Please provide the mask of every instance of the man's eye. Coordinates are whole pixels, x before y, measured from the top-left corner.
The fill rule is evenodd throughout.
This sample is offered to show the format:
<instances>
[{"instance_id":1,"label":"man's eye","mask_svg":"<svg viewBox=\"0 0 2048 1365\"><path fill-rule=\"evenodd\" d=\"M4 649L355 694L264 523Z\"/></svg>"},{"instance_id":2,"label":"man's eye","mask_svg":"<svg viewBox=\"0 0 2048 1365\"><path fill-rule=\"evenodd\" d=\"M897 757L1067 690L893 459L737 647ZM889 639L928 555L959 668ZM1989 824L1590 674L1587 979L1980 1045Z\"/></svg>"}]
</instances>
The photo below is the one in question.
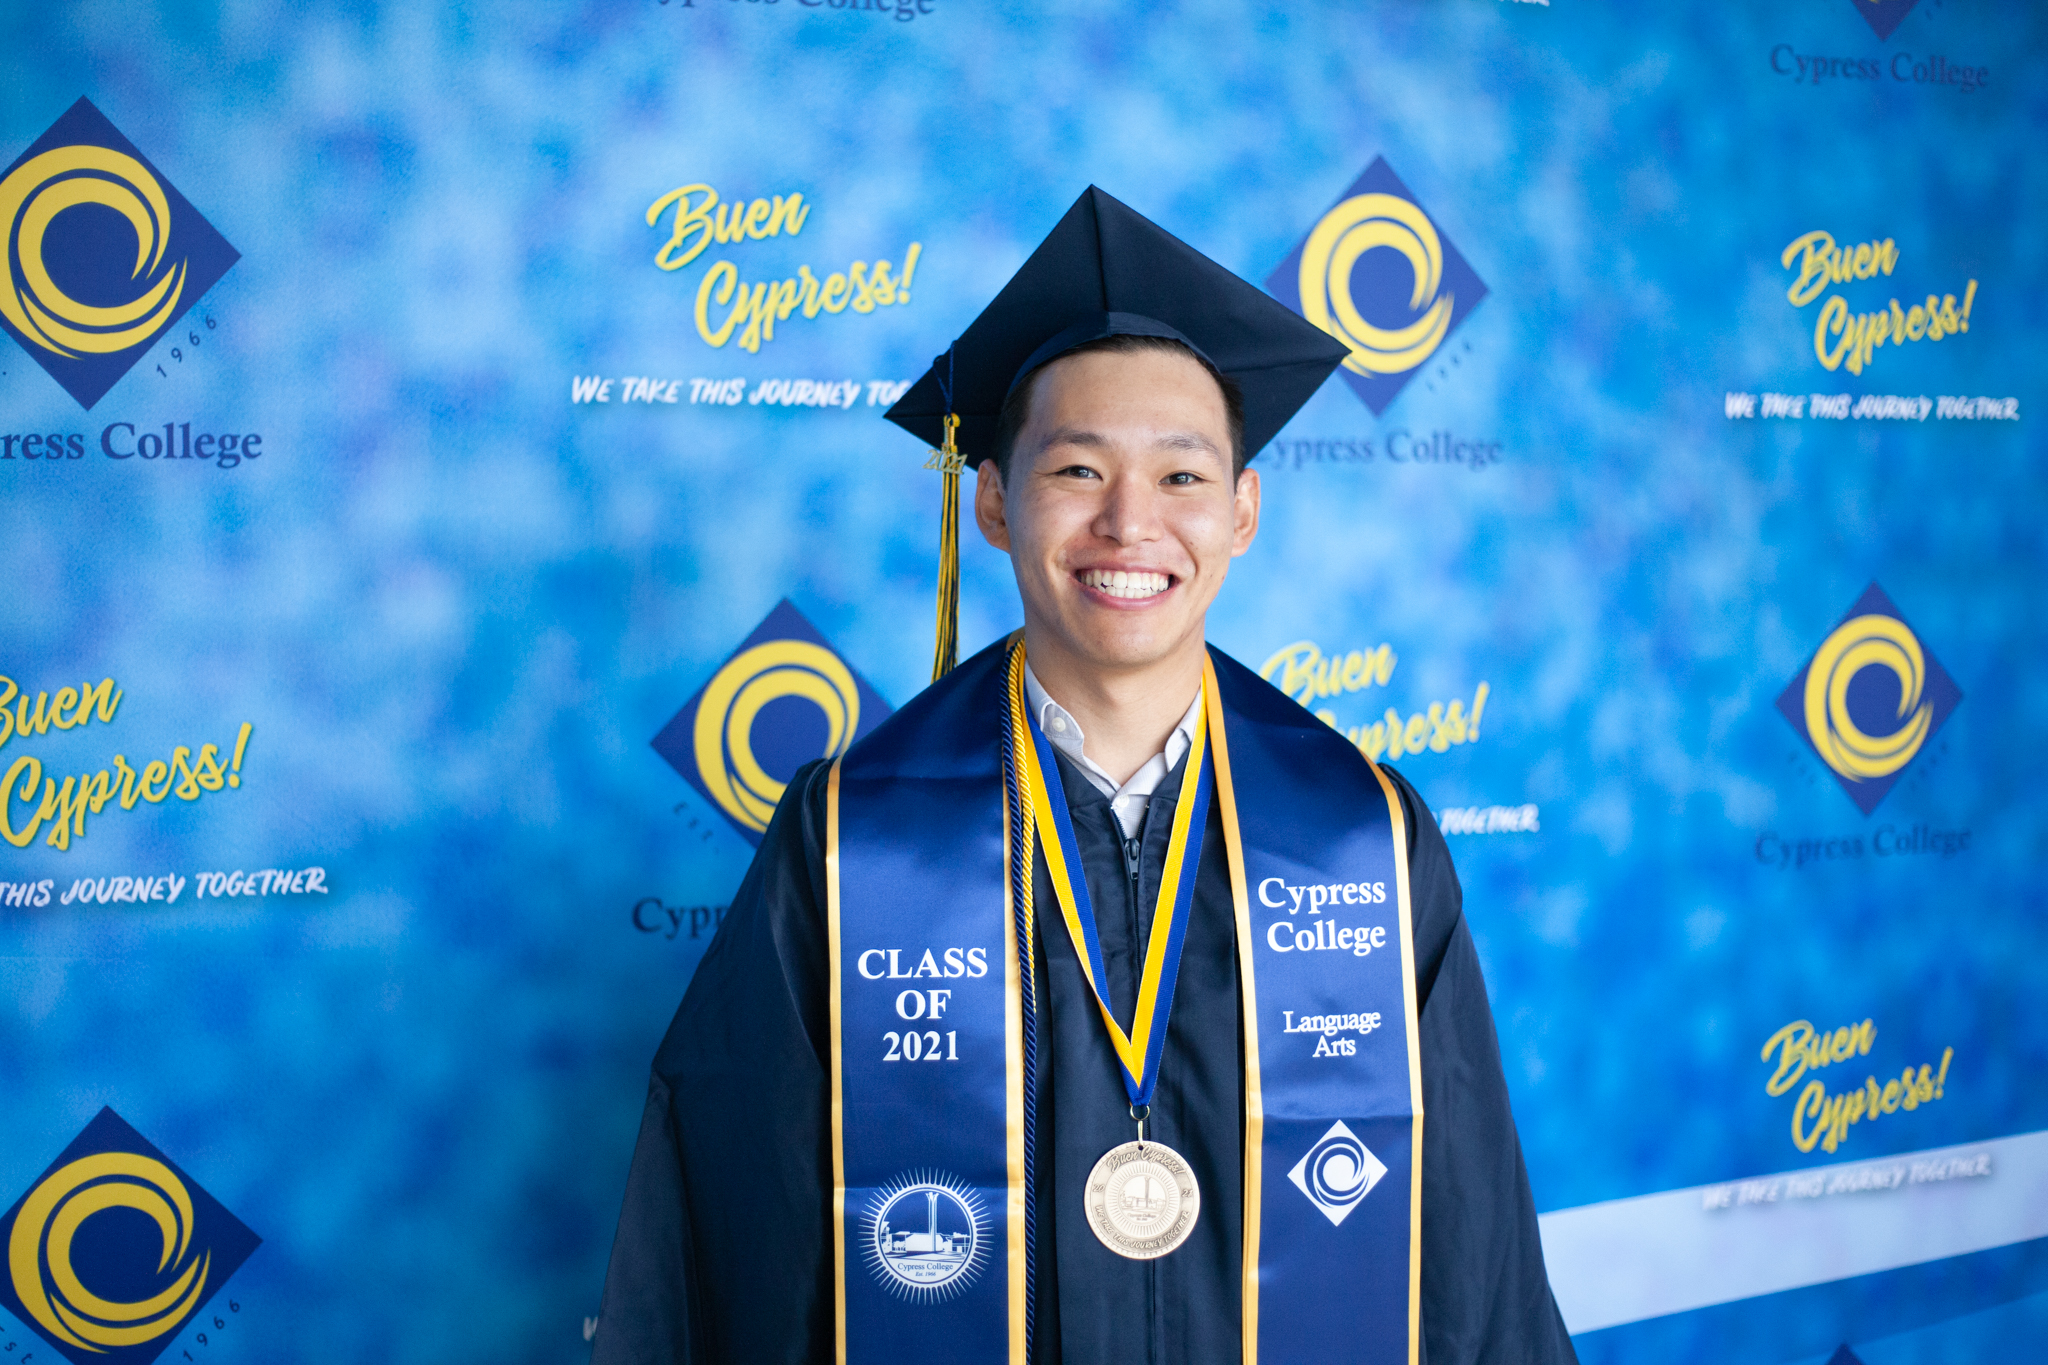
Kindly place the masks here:
<instances>
[{"instance_id":1,"label":"man's eye","mask_svg":"<svg viewBox=\"0 0 2048 1365\"><path fill-rule=\"evenodd\" d=\"M1084 465L1073 465L1057 471L1059 476L1083 479L1099 479L1100 475L1094 470Z\"/></svg>"},{"instance_id":2,"label":"man's eye","mask_svg":"<svg viewBox=\"0 0 2048 1365\"><path fill-rule=\"evenodd\" d=\"M1163 482L1169 485L1180 486L1192 485L1202 481L1199 475L1187 471L1181 471L1168 476Z\"/></svg>"}]
</instances>

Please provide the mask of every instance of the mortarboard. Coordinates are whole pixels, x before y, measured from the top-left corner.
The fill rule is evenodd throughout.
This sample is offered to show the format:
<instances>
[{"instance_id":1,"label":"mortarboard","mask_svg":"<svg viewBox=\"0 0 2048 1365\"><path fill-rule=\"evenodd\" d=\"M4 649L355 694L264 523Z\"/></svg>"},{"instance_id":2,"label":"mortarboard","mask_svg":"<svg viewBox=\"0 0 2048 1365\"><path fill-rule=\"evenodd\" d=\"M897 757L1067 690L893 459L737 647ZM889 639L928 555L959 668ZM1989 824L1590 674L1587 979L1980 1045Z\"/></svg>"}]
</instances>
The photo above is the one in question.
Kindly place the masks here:
<instances>
[{"instance_id":1,"label":"mortarboard","mask_svg":"<svg viewBox=\"0 0 2048 1365\"><path fill-rule=\"evenodd\" d=\"M938 627L933 680L951 669L956 654L959 471L992 457L1001 407L1014 386L1034 369L1091 340L1119 334L1162 336L1185 343L1242 388L1246 458L1256 454L1343 361L1348 348L1278 301L1094 186L1089 187L976 320L888 412L887 418L937 448L933 463L944 473Z\"/></svg>"}]
</instances>

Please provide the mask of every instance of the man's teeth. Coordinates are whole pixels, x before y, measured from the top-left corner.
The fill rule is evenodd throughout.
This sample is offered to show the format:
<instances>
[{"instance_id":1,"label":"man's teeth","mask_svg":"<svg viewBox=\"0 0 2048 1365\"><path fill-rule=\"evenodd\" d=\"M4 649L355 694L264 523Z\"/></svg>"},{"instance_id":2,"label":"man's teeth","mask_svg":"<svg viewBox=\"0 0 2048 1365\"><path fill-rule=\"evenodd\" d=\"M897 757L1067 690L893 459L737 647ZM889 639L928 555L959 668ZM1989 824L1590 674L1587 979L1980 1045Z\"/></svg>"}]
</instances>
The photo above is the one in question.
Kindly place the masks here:
<instances>
[{"instance_id":1,"label":"man's teeth","mask_svg":"<svg viewBox=\"0 0 2048 1365\"><path fill-rule=\"evenodd\" d=\"M1171 580L1166 574L1140 571L1087 570L1080 575L1081 582L1114 597L1136 599L1150 597L1166 590Z\"/></svg>"}]
</instances>

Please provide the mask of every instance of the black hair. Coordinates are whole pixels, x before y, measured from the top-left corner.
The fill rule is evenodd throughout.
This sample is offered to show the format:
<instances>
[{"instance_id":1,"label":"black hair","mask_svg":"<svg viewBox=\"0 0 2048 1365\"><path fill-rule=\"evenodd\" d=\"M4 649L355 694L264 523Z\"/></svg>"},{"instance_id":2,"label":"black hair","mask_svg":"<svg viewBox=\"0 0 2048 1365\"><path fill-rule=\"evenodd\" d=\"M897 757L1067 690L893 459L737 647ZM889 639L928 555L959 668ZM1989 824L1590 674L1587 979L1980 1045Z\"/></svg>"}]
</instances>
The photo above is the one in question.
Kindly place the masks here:
<instances>
[{"instance_id":1,"label":"black hair","mask_svg":"<svg viewBox=\"0 0 2048 1365\"><path fill-rule=\"evenodd\" d=\"M1088 353L1128 354L1146 352L1178 353L1196 361L1216 382L1223 397L1229 433L1233 480L1242 473L1248 462L1244 439L1243 395L1240 385L1187 345L1172 338L1143 335L1117 334L1086 342L1037 367L1016 384L1006 398L1000 411L992 458L1005 485L1015 442L1029 415L1031 401L1038 379L1054 361Z\"/></svg>"}]
</instances>

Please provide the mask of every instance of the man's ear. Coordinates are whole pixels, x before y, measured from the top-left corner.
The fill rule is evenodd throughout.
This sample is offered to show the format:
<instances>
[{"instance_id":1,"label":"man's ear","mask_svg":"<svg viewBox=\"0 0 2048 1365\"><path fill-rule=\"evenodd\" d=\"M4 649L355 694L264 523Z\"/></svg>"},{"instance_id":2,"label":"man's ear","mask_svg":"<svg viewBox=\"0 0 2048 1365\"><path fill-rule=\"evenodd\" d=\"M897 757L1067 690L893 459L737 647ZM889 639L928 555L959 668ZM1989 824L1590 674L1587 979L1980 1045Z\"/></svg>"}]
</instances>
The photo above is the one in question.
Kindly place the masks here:
<instances>
[{"instance_id":1,"label":"man's ear","mask_svg":"<svg viewBox=\"0 0 2048 1365\"><path fill-rule=\"evenodd\" d=\"M1008 552L1011 546L1003 480L995 459L989 457L979 465L974 500L974 509L976 521L985 539L997 549Z\"/></svg>"},{"instance_id":2,"label":"man's ear","mask_svg":"<svg viewBox=\"0 0 2048 1365\"><path fill-rule=\"evenodd\" d=\"M1258 531L1261 503L1261 490L1260 477L1257 471L1246 469L1238 474L1233 499L1233 532L1232 557L1240 556L1248 551Z\"/></svg>"}]
</instances>

